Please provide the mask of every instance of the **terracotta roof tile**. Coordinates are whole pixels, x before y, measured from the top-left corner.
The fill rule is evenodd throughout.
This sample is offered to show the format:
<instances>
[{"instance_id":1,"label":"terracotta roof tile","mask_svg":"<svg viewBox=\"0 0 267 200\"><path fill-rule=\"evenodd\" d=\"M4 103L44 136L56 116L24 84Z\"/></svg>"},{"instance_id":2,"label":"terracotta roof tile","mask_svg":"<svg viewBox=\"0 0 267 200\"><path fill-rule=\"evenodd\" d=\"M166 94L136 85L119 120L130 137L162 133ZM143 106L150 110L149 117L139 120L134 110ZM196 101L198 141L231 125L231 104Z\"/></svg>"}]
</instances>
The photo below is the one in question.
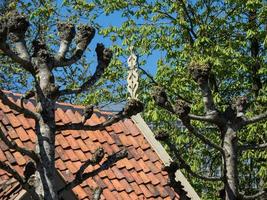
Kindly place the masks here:
<instances>
[{"instance_id":1,"label":"terracotta roof tile","mask_svg":"<svg viewBox=\"0 0 267 200\"><path fill-rule=\"evenodd\" d=\"M65 153L63 148L61 146L57 146L56 149L56 151L62 160L62 161L66 161L70 159L69 158L66 153Z\"/></svg>"},{"instance_id":2,"label":"terracotta roof tile","mask_svg":"<svg viewBox=\"0 0 267 200\"><path fill-rule=\"evenodd\" d=\"M134 191L129 194L129 195L132 200L135 200L133 199L137 200L138 198L138 197L135 192L136 191Z\"/></svg>"},{"instance_id":3,"label":"terracotta roof tile","mask_svg":"<svg viewBox=\"0 0 267 200\"><path fill-rule=\"evenodd\" d=\"M8 150L9 148L1 139L0 141L0 149L4 151Z\"/></svg>"},{"instance_id":4,"label":"terracotta roof tile","mask_svg":"<svg viewBox=\"0 0 267 200\"><path fill-rule=\"evenodd\" d=\"M143 181L139 174L140 173L138 173L134 170L132 170L129 172L134 179L135 181L138 185L142 183L143 183Z\"/></svg>"},{"instance_id":5,"label":"terracotta roof tile","mask_svg":"<svg viewBox=\"0 0 267 200\"><path fill-rule=\"evenodd\" d=\"M73 148L75 150L80 148L78 144L75 139L74 139L72 135L70 135L66 137L66 139L70 145L72 150Z\"/></svg>"},{"instance_id":6,"label":"terracotta roof tile","mask_svg":"<svg viewBox=\"0 0 267 200\"><path fill-rule=\"evenodd\" d=\"M116 123L111 126L113 130L116 134L124 132L123 131L123 130L121 126L120 127L120 123Z\"/></svg>"},{"instance_id":7,"label":"terracotta roof tile","mask_svg":"<svg viewBox=\"0 0 267 200\"><path fill-rule=\"evenodd\" d=\"M111 193L109 189L105 189L104 188L103 193L106 198L107 196L109 200L117 200L117 198L113 195L112 191Z\"/></svg>"},{"instance_id":8,"label":"terracotta roof tile","mask_svg":"<svg viewBox=\"0 0 267 200\"><path fill-rule=\"evenodd\" d=\"M125 168L124 168L120 170L123 174L128 182L129 183L133 182L134 180L134 179L127 169Z\"/></svg>"},{"instance_id":9,"label":"terracotta roof tile","mask_svg":"<svg viewBox=\"0 0 267 200\"><path fill-rule=\"evenodd\" d=\"M37 137L35 133L32 129L28 129L27 132L31 141L34 142L36 141Z\"/></svg>"},{"instance_id":10,"label":"terracotta roof tile","mask_svg":"<svg viewBox=\"0 0 267 200\"><path fill-rule=\"evenodd\" d=\"M75 152L75 155L77 155L80 161L84 162L89 159L87 158L86 158L85 154L83 152L83 150L82 152L79 148L78 150L73 151Z\"/></svg>"},{"instance_id":11,"label":"terracotta roof tile","mask_svg":"<svg viewBox=\"0 0 267 200\"><path fill-rule=\"evenodd\" d=\"M130 185L126 179L122 179L121 181L120 179L121 186L122 184L124 188L127 193L129 193L133 191L132 187Z\"/></svg>"},{"instance_id":12,"label":"terracotta roof tile","mask_svg":"<svg viewBox=\"0 0 267 200\"><path fill-rule=\"evenodd\" d=\"M71 147L70 146L68 142L64 136L60 134L57 134L56 137L56 139L62 147L64 149L69 148L67 147Z\"/></svg>"},{"instance_id":13,"label":"terracotta roof tile","mask_svg":"<svg viewBox=\"0 0 267 200\"><path fill-rule=\"evenodd\" d=\"M7 126L8 133L10 138L13 139L19 138L18 137L18 136L16 132L11 126Z\"/></svg>"},{"instance_id":14,"label":"terracotta roof tile","mask_svg":"<svg viewBox=\"0 0 267 200\"><path fill-rule=\"evenodd\" d=\"M111 171L110 169L106 171L106 173L109 179L111 180L115 178L116 178L116 177L112 170Z\"/></svg>"},{"instance_id":15,"label":"terracotta roof tile","mask_svg":"<svg viewBox=\"0 0 267 200\"><path fill-rule=\"evenodd\" d=\"M15 129L18 135L22 142L24 142L30 140L29 135L28 135L23 127L19 127Z\"/></svg>"},{"instance_id":16,"label":"terracotta roof tile","mask_svg":"<svg viewBox=\"0 0 267 200\"><path fill-rule=\"evenodd\" d=\"M112 191L112 193L115 197L117 200L124 200L122 198L116 190Z\"/></svg>"},{"instance_id":17,"label":"terracotta roof tile","mask_svg":"<svg viewBox=\"0 0 267 200\"><path fill-rule=\"evenodd\" d=\"M119 180L115 179L111 180L111 182L116 190L119 191L119 192L124 190L124 186L122 185L121 184Z\"/></svg>"},{"instance_id":18,"label":"terracotta roof tile","mask_svg":"<svg viewBox=\"0 0 267 200\"><path fill-rule=\"evenodd\" d=\"M66 166L62 160L60 159L58 159L54 162L56 162L56 165L60 171L62 171L66 170Z\"/></svg>"},{"instance_id":19,"label":"terracotta roof tile","mask_svg":"<svg viewBox=\"0 0 267 200\"><path fill-rule=\"evenodd\" d=\"M70 160L74 162L75 161L79 160L79 159L76 155L72 149L68 148L69 149L65 149L64 151L67 155L69 159L70 157Z\"/></svg>"},{"instance_id":20,"label":"terracotta roof tile","mask_svg":"<svg viewBox=\"0 0 267 200\"><path fill-rule=\"evenodd\" d=\"M122 198L124 200L132 200L128 194L124 191L120 192L119 194Z\"/></svg>"},{"instance_id":21,"label":"terracotta roof tile","mask_svg":"<svg viewBox=\"0 0 267 200\"><path fill-rule=\"evenodd\" d=\"M88 152L89 150L89 149L85 143L84 143L82 139L77 139L76 141L80 148L83 152Z\"/></svg>"},{"instance_id":22,"label":"terracotta roof tile","mask_svg":"<svg viewBox=\"0 0 267 200\"><path fill-rule=\"evenodd\" d=\"M4 152L0 149L0 161L4 161L2 162L6 161L6 158Z\"/></svg>"},{"instance_id":23,"label":"terracotta roof tile","mask_svg":"<svg viewBox=\"0 0 267 200\"><path fill-rule=\"evenodd\" d=\"M145 162L145 166L148 167L149 167L149 169L154 173L152 174L156 174L160 172L161 172L162 167L160 168L159 168L149 160ZM161 166L163 166L162 164Z\"/></svg>"},{"instance_id":24,"label":"terracotta roof tile","mask_svg":"<svg viewBox=\"0 0 267 200\"><path fill-rule=\"evenodd\" d=\"M16 128L17 127L21 125L21 124L17 117L12 113L7 113L6 115L11 125Z\"/></svg>"},{"instance_id":25,"label":"terracotta roof tile","mask_svg":"<svg viewBox=\"0 0 267 200\"><path fill-rule=\"evenodd\" d=\"M0 101L0 106L2 111L0 111L6 113L11 112L11 109L7 106L3 104L1 100Z\"/></svg>"},{"instance_id":26,"label":"terracotta roof tile","mask_svg":"<svg viewBox=\"0 0 267 200\"><path fill-rule=\"evenodd\" d=\"M104 178L103 181L107 187L109 191L111 191L115 190L114 186L113 185L109 179L108 178Z\"/></svg>"},{"instance_id":27,"label":"terracotta roof tile","mask_svg":"<svg viewBox=\"0 0 267 200\"><path fill-rule=\"evenodd\" d=\"M130 119L125 119L124 121L125 127L126 125L125 129L128 129L131 134L131 135L136 136L140 135L141 134L139 130Z\"/></svg>"},{"instance_id":28,"label":"terracotta roof tile","mask_svg":"<svg viewBox=\"0 0 267 200\"><path fill-rule=\"evenodd\" d=\"M152 184L155 185L159 184L161 181L152 173L148 173L147 175Z\"/></svg>"},{"instance_id":29,"label":"terracotta roof tile","mask_svg":"<svg viewBox=\"0 0 267 200\"><path fill-rule=\"evenodd\" d=\"M75 174L77 171L78 170L74 164L70 161L66 161L65 164L68 170L73 174Z\"/></svg>"},{"instance_id":30,"label":"terracotta roof tile","mask_svg":"<svg viewBox=\"0 0 267 200\"><path fill-rule=\"evenodd\" d=\"M119 199L123 200L128 199L163 199L167 197L171 197L176 198L177 194L167 185L167 173L161 171L162 163L157 155L152 149L140 131L131 119L126 119L112 125L101 131L93 131L75 130L56 132L56 166L62 176L66 182L73 180L78 169L85 161L92 158L93 154L98 147L103 147L106 154L101 163L106 160L107 156L119 151L123 148L128 148L128 157L119 161L110 168L100 173L96 176L88 179L72 190L77 195L80 200L91 199L93 194L92 190L99 186L104 190L101 199L115 200ZM24 115L14 112L0 102L0 119L1 127L11 140L16 142L20 146L24 146L33 150L36 139L36 135L34 131L34 119L26 119ZM55 113L57 123L62 125L72 123L80 122L82 117L82 106L60 103ZM25 165L29 159L14 151L7 148L7 146L0 141L0 159L12 165L18 172L22 174ZM94 125L104 121L109 117L110 113L102 113L96 110L92 117L85 124ZM7 173L0 170L0 181L6 179L10 179ZM32 100L24 104L28 109L35 110ZM100 166L98 164L94 167L90 166L86 168L85 172L90 172ZM0 200L5 200L1 198L1 192L0 191Z\"/></svg>"},{"instance_id":31,"label":"terracotta roof tile","mask_svg":"<svg viewBox=\"0 0 267 200\"><path fill-rule=\"evenodd\" d=\"M97 184L97 185L103 189L107 187L100 177L97 175L93 177L93 178ZM116 180L115 178L114 180Z\"/></svg>"},{"instance_id":32,"label":"terracotta roof tile","mask_svg":"<svg viewBox=\"0 0 267 200\"><path fill-rule=\"evenodd\" d=\"M139 186L146 198L149 198L153 196L153 195L144 184L143 184L139 185Z\"/></svg>"},{"instance_id":33,"label":"terracotta roof tile","mask_svg":"<svg viewBox=\"0 0 267 200\"><path fill-rule=\"evenodd\" d=\"M143 157L138 153L134 147L129 147L128 149L128 153L133 156L133 158L136 160L138 160Z\"/></svg>"},{"instance_id":34,"label":"terracotta roof tile","mask_svg":"<svg viewBox=\"0 0 267 200\"><path fill-rule=\"evenodd\" d=\"M13 154L18 164L18 165L22 165L26 164L26 161L24 157L18 152L14 152Z\"/></svg>"},{"instance_id":35,"label":"terracotta roof tile","mask_svg":"<svg viewBox=\"0 0 267 200\"><path fill-rule=\"evenodd\" d=\"M117 179L119 179L119 180L125 177L123 173L120 171L122 170L120 170L115 166L114 166L111 168L113 172Z\"/></svg>"},{"instance_id":36,"label":"terracotta roof tile","mask_svg":"<svg viewBox=\"0 0 267 200\"><path fill-rule=\"evenodd\" d=\"M24 129L28 129L32 127L28 120L25 118L23 114L20 114L16 116L17 118L20 122L20 125L21 123Z\"/></svg>"},{"instance_id":37,"label":"terracotta roof tile","mask_svg":"<svg viewBox=\"0 0 267 200\"><path fill-rule=\"evenodd\" d=\"M6 125L10 124L9 120L7 118L3 112L4 111L0 110L0 119L3 124Z\"/></svg>"},{"instance_id":38,"label":"terracotta roof tile","mask_svg":"<svg viewBox=\"0 0 267 200\"><path fill-rule=\"evenodd\" d=\"M8 161L11 165L13 165L17 162L16 161L13 155L8 151L6 151L5 154ZM2 157L2 156L1 154L0 158L4 158L6 157Z\"/></svg>"},{"instance_id":39,"label":"terracotta roof tile","mask_svg":"<svg viewBox=\"0 0 267 200\"><path fill-rule=\"evenodd\" d=\"M151 181L147 175L142 171L138 173L140 174L139 175L143 181L143 183L145 183L146 184L151 182Z\"/></svg>"},{"instance_id":40,"label":"terracotta roof tile","mask_svg":"<svg viewBox=\"0 0 267 200\"><path fill-rule=\"evenodd\" d=\"M103 130L102 133L103 131L103 135L108 144L111 144L109 145L114 144L115 144L115 142L111 136L110 135L111 133L106 132L108 131Z\"/></svg>"},{"instance_id":41,"label":"terracotta roof tile","mask_svg":"<svg viewBox=\"0 0 267 200\"><path fill-rule=\"evenodd\" d=\"M151 171L150 169L142 159L141 160L140 159L138 163L141 167L143 172L147 173Z\"/></svg>"},{"instance_id":42,"label":"terracotta roof tile","mask_svg":"<svg viewBox=\"0 0 267 200\"><path fill-rule=\"evenodd\" d=\"M153 197L157 197L161 194L160 193L157 189L156 187L155 187L151 184L146 184L146 186L151 193L152 193Z\"/></svg>"},{"instance_id":43,"label":"terracotta roof tile","mask_svg":"<svg viewBox=\"0 0 267 200\"><path fill-rule=\"evenodd\" d=\"M78 185L78 187L77 185L74 189L73 187L73 191L77 194L79 199L82 199L86 197L87 195L82 188Z\"/></svg>"}]
</instances>

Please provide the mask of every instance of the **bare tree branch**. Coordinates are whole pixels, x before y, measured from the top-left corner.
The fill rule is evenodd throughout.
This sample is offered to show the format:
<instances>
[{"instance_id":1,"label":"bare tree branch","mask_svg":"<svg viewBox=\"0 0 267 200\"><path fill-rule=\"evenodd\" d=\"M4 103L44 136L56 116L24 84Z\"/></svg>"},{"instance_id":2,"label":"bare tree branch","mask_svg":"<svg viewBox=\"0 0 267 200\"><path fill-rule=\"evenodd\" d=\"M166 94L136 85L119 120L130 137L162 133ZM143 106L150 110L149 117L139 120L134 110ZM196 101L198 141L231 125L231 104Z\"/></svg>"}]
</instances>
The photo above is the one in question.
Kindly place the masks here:
<instances>
[{"instance_id":1,"label":"bare tree branch","mask_svg":"<svg viewBox=\"0 0 267 200\"><path fill-rule=\"evenodd\" d=\"M93 200L99 200L101 196L102 192L102 188L99 187L95 189L93 195Z\"/></svg>"},{"instance_id":2,"label":"bare tree branch","mask_svg":"<svg viewBox=\"0 0 267 200\"><path fill-rule=\"evenodd\" d=\"M5 55L9 56L13 61L21 65L21 67L22 67L27 71L28 71L33 74L34 72L33 68L32 63L24 59L19 56L14 52L10 49L10 48L6 43L0 42L0 50L2 50L3 51Z\"/></svg>"},{"instance_id":3,"label":"bare tree branch","mask_svg":"<svg viewBox=\"0 0 267 200\"><path fill-rule=\"evenodd\" d=\"M209 122L214 123L215 122L214 115L209 115L201 116L192 114L188 114L189 119L201 121L205 122Z\"/></svg>"},{"instance_id":4,"label":"bare tree branch","mask_svg":"<svg viewBox=\"0 0 267 200\"><path fill-rule=\"evenodd\" d=\"M12 177L14 177L21 185L26 191L30 193L32 198L34 199L32 200L40 200L37 194L34 190L34 187L31 187L25 180L22 176L20 176L18 172L5 163L1 161L0 162L0 168L12 175Z\"/></svg>"},{"instance_id":5,"label":"bare tree branch","mask_svg":"<svg viewBox=\"0 0 267 200\"><path fill-rule=\"evenodd\" d=\"M64 66L68 66L73 64L77 62L82 56L87 47L93 38L95 34L95 29L92 27L87 25L83 25L83 26L78 27L78 31L76 39L76 44L77 42L76 48L73 54L70 58L66 58L59 56L61 57L55 58L55 60L54 67ZM65 54L68 48L68 46L71 40L69 39L67 43L62 45L64 45L63 47L61 44L60 54Z\"/></svg>"},{"instance_id":6,"label":"bare tree branch","mask_svg":"<svg viewBox=\"0 0 267 200\"><path fill-rule=\"evenodd\" d=\"M262 143L264 144L251 144L243 145L239 146L239 148L241 151L250 150L262 150L267 149L267 143Z\"/></svg>"},{"instance_id":7,"label":"bare tree branch","mask_svg":"<svg viewBox=\"0 0 267 200\"><path fill-rule=\"evenodd\" d=\"M37 120L40 118L38 113L33 112L25 108L23 108L19 106L10 100L9 99L6 95L1 89L0 91L0 99L3 103L4 104L8 106L12 109L18 112L23 114L28 117Z\"/></svg>"},{"instance_id":8,"label":"bare tree branch","mask_svg":"<svg viewBox=\"0 0 267 200\"><path fill-rule=\"evenodd\" d=\"M84 125L84 123L82 122L78 123L61 125L57 125L56 127L58 131L67 130L101 130L105 129L105 127L109 126L125 118L128 118L132 116L137 114L143 110L143 105L140 101L133 99L126 103L126 105L124 109L106 121L102 123L95 125Z\"/></svg>"},{"instance_id":9,"label":"bare tree branch","mask_svg":"<svg viewBox=\"0 0 267 200\"><path fill-rule=\"evenodd\" d=\"M211 68L210 64L202 63L195 60L194 61L193 59L189 65L189 71L193 79L198 85L201 91L206 114L208 115L213 114L217 111L216 110L215 106L211 89L211 83L210 79L211 75L210 70L211 72ZM215 85L216 85L216 83L212 83ZM215 79L214 76L213 79ZM216 80L212 81L215 82L215 81Z\"/></svg>"},{"instance_id":10,"label":"bare tree branch","mask_svg":"<svg viewBox=\"0 0 267 200\"><path fill-rule=\"evenodd\" d=\"M29 25L29 23L25 16L19 14L19 13L15 12L11 12L9 16L7 17L3 17L0 21L1 30L0 31L0 49L8 56L14 61L22 65L23 68L33 74L34 73L32 65L30 60L30 56L28 52L24 38ZM7 38L8 35L12 42L13 41L16 52L12 51L9 46L6 42Z\"/></svg>"},{"instance_id":11,"label":"bare tree branch","mask_svg":"<svg viewBox=\"0 0 267 200\"><path fill-rule=\"evenodd\" d=\"M128 154L126 150L125 149L120 151L116 153L115 153L108 157L106 161L97 169L92 171L92 172L82 174L82 176L78 177L77 175L74 180L67 184L62 188L58 191L59 197L64 191L69 190L80 184L87 179L94 176L98 174L102 171L107 169L117 162L118 161L126 157L127 157Z\"/></svg>"},{"instance_id":12,"label":"bare tree branch","mask_svg":"<svg viewBox=\"0 0 267 200\"><path fill-rule=\"evenodd\" d=\"M60 40L61 38L59 50L55 58L60 60L65 58L65 56L69 49L69 47L75 35L75 28L73 24L67 23L58 23L57 25L58 31L60 35Z\"/></svg>"},{"instance_id":13,"label":"bare tree branch","mask_svg":"<svg viewBox=\"0 0 267 200\"><path fill-rule=\"evenodd\" d=\"M67 89L59 91L59 95L61 96L63 95L78 94L90 88L100 79L103 74L105 70L108 66L110 62L112 57L112 53L109 49L105 48L103 44L99 43L98 43L95 51L96 51L97 54L98 64L96 68L96 70L92 77L90 77L90 79L86 81L79 87L75 89Z\"/></svg>"},{"instance_id":14,"label":"bare tree branch","mask_svg":"<svg viewBox=\"0 0 267 200\"><path fill-rule=\"evenodd\" d=\"M77 172L76 176L79 178L81 178L86 168L90 165L94 166L100 162L103 158L104 156L104 152L103 148L98 148L94 154L93 159L90 159L85 162L80 168Z\"/></svg>"},{"instance_id":15,"label":"bare tree branch","mask_svg":"<svg viewBox=\"0 0 267 200\"><path fill-rule=\"evenodd\" d=\"M263 113L253 117L249 119L243 119L243 121L242 125L244 126L255 123L262 121L267 119L267 111Z\"/></svg>"},{"instance_id":16,"label":"bare tree branch","mask_svg":"<svg viewBox=\"0 0 267 200\"><path fill-rule=\"evenodd\" d=\"M30 150L27 149L19 146L13 141L10 141L7 137L2 130L4 129L0 124L0 137L4 142L10 149L13 149L19 152L23 155L26 155L33 159L33 160L38 161L38 157L35 153L34 151Z\"/></svg>"},{"instance_id":17,"label":"bare tree branch","mask_svg":"<svg viewBox=\"0 0 267 200\"><path fill-rule=\"evenodd\" d=\"M0 168L12 175L22 186L25 182L24 178L21 176L19 174L16 170L12 168L8 165L5 163L1 161L0 162Z\"/></svg>"},{"instance_id":18,"label":"bare tree branch","mask_svg":"<svg viewBox=\"0 0 267 200\"><path fill-rule=\"evenodd\" d=\"M183 123L183 124L189 131L191 133L196 137L201 140L204 144L209 145L209 146L214 148L215 149L216 149L223 154L224 154L224 152L223 148L218 145L214 143L209 139L202 134L198 132L198 131L195 127L191 125L190 120L187 118L184 117L180 118Z\"/></svg>"},{"instance_id":19,"label":"bare tree branch","mask_svg":"<svg viewBox=\"0 0 267 200\"><path fill-rule=\"evenodd\" d=\"M171 154L172 152L177 160L178 160L178 164L173 163L168 167L170 168L180 168L184 169L191 175L199 179L210 181L222 181L223 179L223 177L214 177L204 176L197 173L192 170L191 168L182 157L180 151L175 144L172 143L167 133L163 132L159 132L155 137L157 140L162 141L166 144L171 152ZM176 167L175 166L176 164Z\"/></svg>"},{"instance_id":20,"label":"bare tree branch","mask_svg":"<svg viewBox=\"0 0 267 200\"><path fill-rule=\"evenodd\" d=\"M190 25L190 31L192 35L196 38L197 38L197 36L195 32L194 33L194 28L193 21L189 13L186 5L184 1L182 0L178 0L178 2L180 2L185 13Z\"/></svg>"},{"instance_id":21,"label":"bare tree branch","mask_svg":"<svg viewBox=\"0 0 267 200\"><path fill-rule=\"evenodd\" d=\"M263 195L267 195L267 192L263 190L264 191L261 191L253 195L247 196L248 195L244 195L243 194L242 199L247 200L253 200L263 196Z\"/></svg>"}]
</instances>

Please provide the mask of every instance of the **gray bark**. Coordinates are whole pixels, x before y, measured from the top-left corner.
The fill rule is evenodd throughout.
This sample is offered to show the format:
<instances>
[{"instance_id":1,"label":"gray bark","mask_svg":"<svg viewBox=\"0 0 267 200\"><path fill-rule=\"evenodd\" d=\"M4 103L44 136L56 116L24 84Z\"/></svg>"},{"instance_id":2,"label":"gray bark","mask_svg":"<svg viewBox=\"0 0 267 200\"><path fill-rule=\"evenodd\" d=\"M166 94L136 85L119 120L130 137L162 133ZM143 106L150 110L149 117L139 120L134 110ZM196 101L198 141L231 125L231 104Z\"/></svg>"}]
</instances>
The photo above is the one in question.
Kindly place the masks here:
<instances>
[{"instance_id":1,"label":"gray bark","mask_svg":"<svg viewBox=\"0 0 267 200\"><path fill-rule=\"evenodd\" d=\"M224 153L225 151L224 160L224 165L225 181L224 179L225 187L225 200L236 200L238 197L238 178L237 161L238 157L237 152L238 154L237 147L237 135L235 130L231 127L227 127L227 132L226 130L225 135L223 143Z\"/></svg>"}]
</instances>

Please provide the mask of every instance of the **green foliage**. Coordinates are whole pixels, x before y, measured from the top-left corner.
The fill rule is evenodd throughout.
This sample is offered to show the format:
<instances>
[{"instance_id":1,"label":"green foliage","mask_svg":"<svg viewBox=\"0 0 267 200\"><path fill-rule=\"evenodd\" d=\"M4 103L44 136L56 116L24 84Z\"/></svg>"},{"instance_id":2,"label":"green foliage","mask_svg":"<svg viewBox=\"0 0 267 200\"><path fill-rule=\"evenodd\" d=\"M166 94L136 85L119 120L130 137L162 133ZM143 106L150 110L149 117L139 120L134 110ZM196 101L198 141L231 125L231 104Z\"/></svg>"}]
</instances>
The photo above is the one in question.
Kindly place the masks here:
<instances>
[{"instance_id":1,"label":"green foliage","mask_svg":"<svg viewBox=\"0 0 267 200\"><path fill-rule=\"evenodd\" d=\"M126 85L127 71L126 60L130 53L128 49L133 45L139 57L139 62L141 67L146 64L146 56L158 55L157 66L151 66L150 72L157 68L153 79L165 88L172 102L182 97L191 103L191 112L199 115L203 114L204 108L199 89L188 72L188 64L193 61L208 63L212 66L212 72L216 78L219 90L213 92L215 102L219 110L224 110L234 97L241 95L247 95L251 103L247 115L252 116L266 110L267 74L266 54L267 42L266 26L267 16L267 4L260 0L211 0L187 1L179 0L175 3L164 0L147 1L143 0L94 0L90 1L80 0L65 0L62 1L13 1L10 9L17 9L30 16L30 22L33 28L27 33L29 38L27 46L31 46L32 39L41 38L49 41L51 51L56 51L59 39L56 33L56 21L61 20L73 22L92 23L98 29L98 33L109 39L113 45L114 58L104 76L88 94L81 95L78 101L72 98L64 99L69 101L87 104L97 104L101 105L111 102L120 102L127 98ZM176 117L155 106L150 94L154 84L141 70L139 95L142 101L146 103L145 118L154 127L168 130L173 140L181 150L183 155L194 171L200 171L206 175L219 175L221 168L221 158L217 153L203 144L178 126ZM239 166L240 178L240 189L245 190L248 194L256 191L260 184L260 180L267 183L266 151L248 151L240 156ZM67 88L73 88L88 78L93 73L96 60L94 54L89 49L79 63L55 72L57 84ZM2 88L20 91L30 87L28 76L0 55L1 63L0 83ZM250 126L238 133L241 144L264 143L267 139L267 122L263 122L256 125ZM184 172L203 199L218 199L218 191L223 185L219 183L205 182L194 178ZM208 138L219 144L220 136L216 128L203 123L194 123ZM261 66L257 73L264 85L256 98L252 89L253 84L252 67L256 62ZM110 22L112 15L120 16L123 21L120 26L103 26L99 20L104 14ZM255 37L260 43L259 55L255 58L251 57L250 44ZM256 26L250 23L248 18L249 12L257 10L256 18L257 18ZM13 85L20 80L21 84L10 89L7 85ZM72 77L74 73L78 74L77 78Z\"/></svg>"},{"instance_id":2,"label":"green foliage","mask_svg":"<svg viewBox=\"0 0 267 200\"><path fill-rule=\"evenodd\" d=\"M219 110L224 110L234 98L240 95L246 95L251 103L247 115L252 116L266 110L266 72L267 68L266 59L266 30L267 10L266 3L260 0L254 1L241 0L237 1L223 1L219 0L213 1L178 1L174 4L170 1L150 1L138 0L132 1L110 0L101 0L96 3L108 15L118 11L125 20L120 27L110 26L103 29L100 33L114 41L121 41L123 50L133 45L140 56L161 52L162 56L158 58L157 66L151 66L152 70L156 67L155 81L165 88L172 102L181 96L191 102L192 113L203 114L204 107L199 89L188 72L188 64L193 61L208 63L212 66L212 72L216 78L219 90L214 92L214 100ZM171 132L173 139L182 150L183 154L194 170L210 175L220 175L221 158L215 152L203 145L186 131L180 131L177 127L176 118L165 111L155 106L150 96L152 85L150 78L142 75L140 95L146 103L146 108L144 115L147 121L158 128L163 128ZM248 193L257 191L261 180L266 183L266 151L249 151L240 155L240 188ZM264 122L256 125L250 126L239 133L241 143L261 143L266 142L267 135L266 130L267 123ZM197 180L188 175L190 180L201 195L203 199L218 199L218 191L222 185ZM194 123L205 135L218 144L220 140L219 132L215 128L202 123ZM263 84L257 99L254 95L252 69L256 62L261 66L257 73ZM251 57L251 40L256 38L261 46L257 58ZM256 10L256 25L249 21L249 13ZM121 56L126 56L130 53L121 51ZM248 186L252 186L252 190L248 190ZM249 172L253 174L248 176Z\"/></svg>"}]
</instances>

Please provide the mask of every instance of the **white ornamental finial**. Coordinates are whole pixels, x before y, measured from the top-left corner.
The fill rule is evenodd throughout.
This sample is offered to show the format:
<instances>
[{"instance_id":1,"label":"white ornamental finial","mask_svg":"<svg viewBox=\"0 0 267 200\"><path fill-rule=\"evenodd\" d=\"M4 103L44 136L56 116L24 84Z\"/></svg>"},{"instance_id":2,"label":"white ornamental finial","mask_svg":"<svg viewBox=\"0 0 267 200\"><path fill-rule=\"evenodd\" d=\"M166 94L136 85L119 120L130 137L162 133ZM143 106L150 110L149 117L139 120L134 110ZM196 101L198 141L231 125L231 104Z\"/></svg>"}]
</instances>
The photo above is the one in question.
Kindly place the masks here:
<instances>
[{"instance_id":1,"label":"white ornamental finial","mask_svg":"<svg viewBox=\"0 0 267 200\"><path fill-rule=\"evenodd\" d=\"M130 98L135 99L139 98L138 97L138 95L136 94L139 84L138 80L139 78L137 66L137 57L133 52L133 47L130 47L131 54L128 59L127 61L129 68L129 73L127 78L128 86L127 84L128 91L130 94Z\"/></svg>"}]
</instances>

